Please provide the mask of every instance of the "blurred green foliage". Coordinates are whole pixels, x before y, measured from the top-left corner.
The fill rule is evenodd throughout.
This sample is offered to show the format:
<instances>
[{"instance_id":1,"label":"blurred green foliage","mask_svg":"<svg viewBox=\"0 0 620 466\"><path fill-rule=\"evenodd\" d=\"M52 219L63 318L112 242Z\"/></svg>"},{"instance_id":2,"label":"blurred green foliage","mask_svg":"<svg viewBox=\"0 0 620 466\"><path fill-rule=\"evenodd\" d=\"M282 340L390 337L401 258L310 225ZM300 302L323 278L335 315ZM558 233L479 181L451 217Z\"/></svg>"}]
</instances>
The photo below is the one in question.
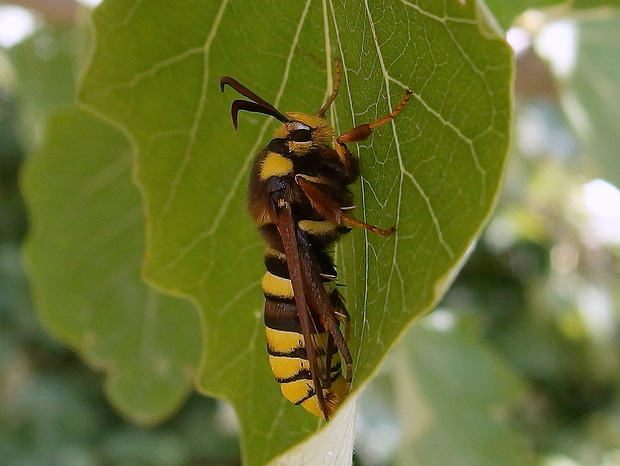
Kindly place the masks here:
<instances>
[{"instance_id":1,"label":"blurred green foliage","mask_svg":"<svg viewBox=\"0 0 620 466\"><path fill-rule=\"evenodd\" d=\"M231 411L214 400L196 395L190 397L174 418L153 429L132 425L112 409L103 391L103 377L85 366L75 353L53 340L41 326L34 311L21 258L21 246L27 230L27 214L19 189L19 168L25 157L26 148L39 147L47 115L72 103L75 85L75 52L82 34L45 25L32 36L9 50L0 52L9 58L12 67L3 69L0 75L10 77L1 86L0 97L0 456L2 464L93 464L239 464L239 450L234 417Z\"/></svg>"},{"instance_id":2,"label":"blurred green foliage","mask_svg":"<svg viewBox=\"0 0 620 466\"><path fill-rule=\"evenodd\" d=\"M620 215L614 188L598 180L617 181L610 155L620 122L611 104L602 127L596 122L597 102L620 95L619 75L610 72L597 83L594 47L604 64L612 62L618 27L617 17L604 16L606 27L600 28L590 14L587 20L576 22L589 64L569 79L554 78L554 84L561 83L557 100L520 92L513 157L504 193L492 222L438 310L412 329L360 400L357 465L406 464L414 456L426 465L455 464L453 454L465 453L454 439L467 442L466 433L491 439L498 432L450 431L450 426L473 423L482 413L498 422L498 429L513 437L521 457L502 457L502 452L471 451L459 464L587 464L620 464L620 335L618 326ZM221 403L198 395L191 396L175 416L160 426L148 428L131 425L110 408L102 390L102 378L84 365L76 355L51 339L38 323L29 298L28 283L21 264L20 250L27 228L26 212L18 190L18 170L27 150L38 145L43 118L51 110L70 103L74 72L72 61L60 55L58 72L38 73L36 61L57 65L48 55L36 53L35 43L69 53L73 33L44 27L26 42L3 53L20 83L3 82L0 91L0 457L5 464L234 464L240 463L233 416ZM578 90L583 111L578 116L562 97ZM428 403L442 406L440 421L426 418ZM579 130L589 122L605 130L594 137Z\"/></svg>"}]
</instances>

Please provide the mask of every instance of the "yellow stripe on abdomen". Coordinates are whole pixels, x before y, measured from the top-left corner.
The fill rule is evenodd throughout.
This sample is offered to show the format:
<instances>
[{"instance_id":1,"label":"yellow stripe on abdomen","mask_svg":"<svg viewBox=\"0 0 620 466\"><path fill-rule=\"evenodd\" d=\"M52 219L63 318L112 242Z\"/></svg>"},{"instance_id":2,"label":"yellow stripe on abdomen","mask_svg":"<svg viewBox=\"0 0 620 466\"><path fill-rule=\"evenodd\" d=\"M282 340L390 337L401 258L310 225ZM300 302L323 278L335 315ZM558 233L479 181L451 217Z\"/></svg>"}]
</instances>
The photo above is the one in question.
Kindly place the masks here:
<instances>
[{"instance_id":1,"label":"yellow stripe on abdomen","mask_svg":"<svg viewBox=\"0 0 620 466\"><path fill-rule=\"evenodd\" d=\"M291 280L274 275L269 272L266 272L261 281L263 291L266 295L286 299L290 299L294 298L293 290Z\"/></svg>"},{"instance_id":2,"label":"yellow stripe on abdomen","mask_svg":"<svg viewBox=\"0 0 620 466\"><path fill-rule=\"evenodd\" d=\"M274 257L282 260L285 261L286 259L284 252L279 251L269 246L266 246L264 252L264 256L267 257Z\"/></svg>"},{"instance_id":3,"label":"yellow stripe on abdomen","mask_svg":"<svg viewBox=\"0 0 620 466\"><path fill-rule=\"evenodd\" d=\"M275 379L280 382L280 381L291 378L297 375L302 371L309 371L310 369L309 363L307 359L284 356L275 356L269 355L269 361Z\"/></svg>"},{"instance_id":4,"label":"yellow stripe on abdomen","mask_svg":"<svg viewBox=\"0 0 620 466\"><path fill-rule=\"evenodd\" d=\"M285 398L286 398L293 403L298 404L303 400L308 397L309 394L314 391L312 381L302 379L294 381L280 384L281 390Z\"/></svg>"},{"instance_id":5,"label":"yellow stripe on abdomen","mask_svg":"<svg viewBox=\"0 0 620 466\"><path fill-rule=\"evenodd\" d=\"M330 417L337 407L347 395L347 387L345 379L340 375L336 380L333 381L330 388L323 391ZM306 410L318 417L324 418L324 415L320 406L317 395L315 394L300 404L306 409Z\"/></svg>"},{"instance_id":6,"label":"yellow stripe on abdomen","mask_svg":"<svg viewBox=\"0 0 620 466\"><path fill-rule=\"evenodd\" d=\"M285 398L295 404L299 404L312 414L318 417L325 418L316 393L309 395L314 392L312 381L304 380L298 380L291 382L280 384L281 390ZM347 395L347 386L344 378L341 376L334 381L329 389L324 389L323 392L330 417L337 407Z\"/></svg>"},{"instance_id":7,"label":"yellow stripe on abdomen","mask_svg":"<svg viewBox=\"0 0 620 466\"><path fill-rule=\"evenodd\" d=\"M302 334L296 332L277 330L267 327L266 328L267 345L270 352L284 354L290 353L295 349L304 347L304 339Z\"/></svg>"}]
</instances>

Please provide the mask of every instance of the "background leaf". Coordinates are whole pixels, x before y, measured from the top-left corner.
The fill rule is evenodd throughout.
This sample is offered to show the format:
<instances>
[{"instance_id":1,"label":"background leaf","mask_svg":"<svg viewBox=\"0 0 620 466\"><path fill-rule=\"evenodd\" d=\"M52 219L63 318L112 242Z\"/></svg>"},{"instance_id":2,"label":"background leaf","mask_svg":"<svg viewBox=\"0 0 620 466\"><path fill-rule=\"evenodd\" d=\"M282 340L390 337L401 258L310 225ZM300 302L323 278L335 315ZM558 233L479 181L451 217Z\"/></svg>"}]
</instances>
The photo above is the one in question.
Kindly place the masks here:
<instances>
[{"instance_id":1,"label":"background leaf","mask_svg":"<svg viewBox=\"0 0 620 466\"><path fill-rule=\"evenodd\" d=\"M8 51L15 75L15 83L19 97L19 106L22 138L33 148L41 140L45 121L48 114L53 110L61 108L71 104L75 101L75 61L76 45L82 36L76 30L60 27L53 27L49 25L45 25L34 34L12 48Z\"/></svg>"},{"instance_id":2,"label":"background leaf","mask_svg":"<svg viewBox=\"0 0 620 466\"><path fill-rule=\"evenodd\" d=\"M519 465L526 457L524 444L519 445L514 431L507 421L523 401L526 392L524 383L509 366L481 341L478 328L471 317L440 308L408 331L373 381L360 397L360 437L357 451L367 464L382 464L439 466L461 464ZM399 431L398 437L392 431Z\"/></svg>"},{"instance_id":3,"label":"background leaf","mask_svg":"<svg viewBox=\"0 0 620 466\"><path fill-rule=\"evenodd\" d=\"M571 4L572 7L577 10L589 9L589 8L612 7L616 8L620 7L620 0L574 0Z\"/></svg>"},{"instance_id":4,"label":"background leaf","mask_svg":"<svg viewBox=\"0 0 620 466\"><path fill-rule=\"evenodd\" d=\"M429 311L442 294L489 216L501 181L510 125L511 53L504 41L476 16L473 4L463 8L456 2L336 2L311 0L284 9L269 2L196 2L183 4L155 1L127 6L125 2L109 0L94 13L96 40L94 56L81 88L81 101L127 130L138 152L137 177L145 201L148 243L145 268L148 279L164 290L193 297L204 313L206 331L204 364L199 385L203 391L232 401L240 418L247 462L260 464L297 442L319 425L316 419L283 399L269 371L264 345L260 286L262 245L245 211L245 184L251 160L268 140L273 123L258 115L243 115L238 132L234 132L228 116L232 93L221 95L217 86L220 75L231 74L283 110L317 111L329 90L333 57L340 57L344 66L343 87L331 117L338 132L384 115L398 102L406 86L414 91L412 101L395 124L383 127L356 149L362 160L364 177L356 188L360 218L384 227L395 224L399 233L386 240L355 231L337 248L338 264L353 322L351 346L356 362L355 388L363 385L409 321Z\"/></svg>"},{"instance_id":5,"label":"background leaf","mask_svg":"<svg viewBox=\"0 0 620 466\"><path fill-rule=\"evenodd\" d=\"M498 358L479 340L478 331L470 320L455 319L444 311L438 311L425 324L413 328L406 336L402 350L395 353L396 397L397 416L405 428L399 455L399 464L408 465L413 457L418 464L433 465L471 464L522 465L526 456L523 444L519 445L513 431L506 422L525 394L525 387L510 367L502 360ZM403 396L408 390L398 386L403 385L419 396ZM462 425L470 426L464 432Z\"/></svg>"},{"instance_id":6,"label":"background leaf","mask_svg":"<svg viewBox=\"0 0 620 466\"><path fill-rule=\"evenodd\" d=\"M620 110L616 103L620 94L620 85L617 78L620 72L620 65L615 58L620 50L620 16L616 14L606 18L594 20L583 19L575 23L575 32L580 38L575 65L569 76L565 76L562 96L567 115L584 149L584 153L597 168L600 176L620 187L620 169L617 159L620 136L616 130L620 125ZM606 137L600 137L601 133L605 133Z\"/></svg>"},{"instance_id":7,"label":"background leaf","mask_svg":"<svg viewBox=\"0 0 620 466\"><path fill-rule=\"evenodd\" d=\"M143 283L140 277L144 225L140 199L137 191L131 183L131 159L128 145L121 134L80 110L70 108L50 120L46 138L38 154L30 159L24 171L23 186L31 213L31 231L26 251L34 298L40 314L52 333L75 348L90 364L107 371L106 389L111 402L124 414L141 423L155 423L170 415L186 396L200 355L200 337L196 316L189 303L158 293Z\"/></svg>"},{"instance_id":8,"label":"background leaf","mask_svg":"<svg viewBox=\"0 0 620 466\"><path fill-rule=\"evenodd\" d=\"M604 7L620 7L620 0L484 0L497 19L502 28L508 30L513 24L516 18L527 10L532 9L543 9L555 6L564 6L563 13L568 14L571 8L575 10L583 10L591 8Z\"/></svg>"},{"instance_id":9,"label":"background leaf","mask_svg":"<svg viewBox=\"0 0 620 466\"><path fill-rule=\"evenodd\" d=\"M511 26L517 17L523 13L528 9L538 9L566 3L566 0L484 0L497 19L503 29L508 30Z\"/></svg>"}]
</instances>

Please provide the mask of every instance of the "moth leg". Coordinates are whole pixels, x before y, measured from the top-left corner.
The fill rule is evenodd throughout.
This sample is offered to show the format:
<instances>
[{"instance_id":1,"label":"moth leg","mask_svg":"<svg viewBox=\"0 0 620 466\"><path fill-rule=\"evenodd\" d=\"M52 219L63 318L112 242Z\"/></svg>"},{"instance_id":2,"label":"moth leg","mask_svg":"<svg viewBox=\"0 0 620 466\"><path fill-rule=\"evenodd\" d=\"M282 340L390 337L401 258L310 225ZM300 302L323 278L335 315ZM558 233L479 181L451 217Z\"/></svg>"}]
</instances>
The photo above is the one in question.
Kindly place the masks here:
<instances>
[{"instance_id":1,"label":"moth leg","mask_svg":"<svg viewBox=\"0 0 620 466\"><path fill-rule=\"evenodd\" d=\"M326 348L325 376L326 380L325 381L325 388L330 388L331 386L332 358L335 352L335 345L333 336L328 331L328 336Z\"/></svg>"},{"instance_id":2,"label":"moth leg","mask_svg":"<svg viewBox=\"0 0 620 466\"><path fill-rule=\"evenodd\" d=\"M384 236L388 236L394 233L395 229L394 227L384 230L356 219L344 213L342 207L320 188L320 184L312 182L304 175L299 174L294 177L297 183L310 202L313 208L318 212L326 219L343 226L348 226L362 228L367 230Z\"/></svg>"},{"instance_id":3,"label":"moth leg","mask_svg":"<svg viewBox=\"0 0 620 466\"><path fill-rule=\"evenodd\" d=\"M341 160L344 160L351 155L345 144L362 141L368 138L374 129L390 122L400 113L407 104L413 91L407 89L398 105L387 115L373 122L359 125L341 134L335 141L335 149L340 157Z\"/></svg>"},{"instance_id":4,"label":"moth leg","mask_svg":"<svg viewBox=\"0 0 620 466\"><path fill-rule=\"evenodd\" d=\"M350 317L347 311L344 307L339 307L334 310L334 315L336 319L341 323L339 324L344 324L344 330L343 334L344 340L348 343L350 335ZM352 378L346 378L345 376L346 388L347 393L350 389ZM346 361L344 357L345 356L341 356L346 365Z\"/></svg>"},{"instance_id":5,"label":"moth leg","mask_svg":"<svg viewBox=\"0 0 620 466\"><path fill-rule=\"evenodd\" d=\"M329 300L334 304L333 311L333 315L339 324L338 326L344 325L344 330L343 335L345 343L348 343L350 332L350 317L347 310L342 303L343 297L338 291L336 291L338 304L333 303L332 299ZM332 358L335 353L335 348L336 350L334 339L330 332L328 336L326 355L326 373L328 376L328 382L327 389L331 384L332 380L331 379ZM350 384L347 380L347 393L349 390Z\"/></svg>"},{"instance_id":6,"label":"moth leg","mask_svg":"<svg viewBox=\"0 0 620 466\"><path fill-rule=\"evenodd\" d=\"M388 229L381 229L375 226L371 225L349 216L345 214L342 214L343 223L348 226L351 226L361 228L383 236L391 236L396 230L394 226Z\"/></svg>"},{"instance_id":7,"label":"moth leg","mask_svg":"<svg viewBox=\"0 0 620 466\"><path fill-rule=\"evenodd\" d=\"M329 334L328 347L331 339L338 350L345 365L345 373L344 377L346 384L346 392L348 393L352 380L352 358L344 336L340 330L339 323L330 300L324 288L317 290L320 296L319 302L321 306L319 308L319 313L321 317L323 325ZM328 367L328 371L330 370L331 362ZM307 272L311 273L313 272L307 269Z\"/></svg>"},{"instance_id":8,"label":"moth leg","mask_svg":"<svg viewBox=\"0 0 620 466\"><path fill-rule=\"evenodd\" d=\"M349 341L350 331L350 317L348 311L343 307L336 309L334 313L336 318L345 326L344 337L347 342Z\"/></svg>"}]
</instances>

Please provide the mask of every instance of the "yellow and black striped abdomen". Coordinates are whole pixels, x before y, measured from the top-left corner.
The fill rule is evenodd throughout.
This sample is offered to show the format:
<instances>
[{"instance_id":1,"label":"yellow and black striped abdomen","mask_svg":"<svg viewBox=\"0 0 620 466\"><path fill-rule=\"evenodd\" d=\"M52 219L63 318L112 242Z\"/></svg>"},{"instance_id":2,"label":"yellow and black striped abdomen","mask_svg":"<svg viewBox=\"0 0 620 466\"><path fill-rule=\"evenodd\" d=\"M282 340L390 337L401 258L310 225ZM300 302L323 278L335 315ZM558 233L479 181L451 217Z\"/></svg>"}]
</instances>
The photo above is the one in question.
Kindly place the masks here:
<instances>
[{"instance_id":1,"label":"yellow and black striped abdomen","mask_svg":"<svg viewBox=\"0 0 620 466\"><path fill-rule=\"evenodd\" d=\"M312 378L306 347L300 324L286 262L283 254L271 249L265 255L267 271L262 280L262 285L266 300L265 307L265 322L269 360L275 380L280 383L282 394L291 402L302 406L316 416L325 417L320 406ZM325 380L323 392L330 415L346 395L346 382L342 375L340 357L337 352L332 355L329 370L326 370L326 361L328 334L319 324L314 324L319 328L311 329L313 346L321 373L321 378ZM324 284L333 300L340 302L339 293L334 289L329 289L333 281L329 281Z\"/></svg>"}]
</instances>

